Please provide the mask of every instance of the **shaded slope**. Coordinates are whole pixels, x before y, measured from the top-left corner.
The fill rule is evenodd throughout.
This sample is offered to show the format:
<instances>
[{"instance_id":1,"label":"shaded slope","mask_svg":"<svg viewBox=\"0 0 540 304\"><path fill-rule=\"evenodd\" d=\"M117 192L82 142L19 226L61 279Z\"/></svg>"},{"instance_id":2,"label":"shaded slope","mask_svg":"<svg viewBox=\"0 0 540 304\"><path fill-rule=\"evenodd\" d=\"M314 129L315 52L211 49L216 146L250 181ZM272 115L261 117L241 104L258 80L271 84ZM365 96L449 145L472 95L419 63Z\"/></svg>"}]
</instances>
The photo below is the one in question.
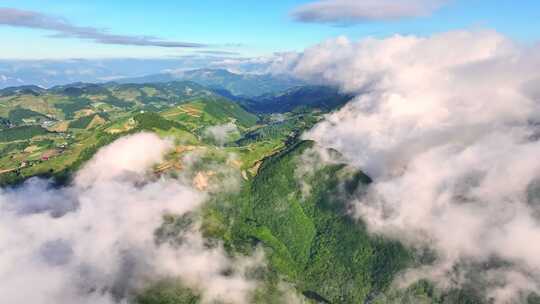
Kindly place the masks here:
<instances>
[{"instance_id":1,"label":"shaded slope","mask_svg":"<svg viewBox=\"0 0 540 304\"><path fill-rule=\"evenodd\" d=\"M26 140L31 138L35 136L48 134L50 132L40 126L20 126L18 127L14 127L8 129L0 130L0 142L6 142L22 140Z\"/></svg>"},{"instance_id":2,"label":"shaded slope","mask_svg":"<svg viewBox=\"0 0 540 304\"><path fill-rule=\"evenodd\" d=\"M24 121L32 120L37 121L43 121L50 120L49 117L37 112L28 109L17 107L9 112L8 117L9 120L14 123L19 124L24 123Z\"/></svg>"},{"instance_id":3,"label":"shaded slope","mask_svg":"<svg viewBox=\"0 0 540 304\"><path fill-rule=\"evenodd\" d=\"M270 263L275 270L287 276L307 296L314 299L319 298L331 303L361 303L369 297L386 289L397 271L403 269L410 258L409 254L399 243L387 241L369 236L362 224L354 221L346 215L345 201L353 192L366 187L371 181L367 176L342 165L328 165L319 169L311 175L299 180L296 171L303 153L312 147L313 142L305 141L292 146L285 151L266 159L260 169L258 174L244 190L241 198L243 209L233 229L234 242L254 242L263 244L269 251ZM303 194L301 182L307 183L311 189L309 195Z\"/></svg>"},{"instance_id":4,"label":"shaded slope","mask_svg":"<svg viewBox=\"0 0 540 304\"><path fill-rule=\"evenodd\" d=\"M352 99L352 96L340 93L338 89L332 87L322 86L303 86L293 88L277 94L268 94L257 97L252 101L246 104L246 107L253 112L262 113L282 113L300 109L306 109L310 110L317 109L324 111L330 111L340 107Z\"/></svg>"}]
</instances>

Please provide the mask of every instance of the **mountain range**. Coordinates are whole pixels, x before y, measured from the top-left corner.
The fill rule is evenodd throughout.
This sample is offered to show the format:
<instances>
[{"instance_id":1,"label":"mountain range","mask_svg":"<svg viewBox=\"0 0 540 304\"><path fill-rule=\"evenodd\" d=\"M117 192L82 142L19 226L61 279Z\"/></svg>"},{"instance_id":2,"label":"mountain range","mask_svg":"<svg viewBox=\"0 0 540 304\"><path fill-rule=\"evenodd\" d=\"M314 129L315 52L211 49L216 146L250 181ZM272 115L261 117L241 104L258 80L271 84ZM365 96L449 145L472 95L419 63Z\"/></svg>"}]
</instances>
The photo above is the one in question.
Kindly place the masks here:
<instances>
[{"instance_id":1,"label":"mountain range","mask_svg":"<svg viewBox=\"0 0 540 304\"><path fill-rule=\"evenodd\" d=\"M288 89L294 87L305 85L306 83L292 77L284 75L256 74L236 74L223 69L199 69L192 70L157 74L134 78L118 79L117 82L122 83L144 83L167 82L180 80L185 81L192 81L213 89L220 90L225 90L234 96L251 98L265 94L277 93Z\"/></svg>"},{"instance_id":2,"label":"mountain range","mask_svg":"<svg viewBox=\"0 0 540 304\"><path fill-rule=\"evenodd\" d=\"M392 283L402 270L430 263L429 253L419 253L404 246L399 242L370 234L363 223L350 218L348 201L362 197L372 182L371 178L359 169L340 162L340 152L333 150L321 151L315 142L302 140L299 135L311 128L328 113L337 110L353 97L331 87L302 85L292 82L272 82L272 78L247 76L239 78L222 71L199 71L187 74L190 79L147 83L76 83L45 88L34 86L11 87L0 90L0 184L6 187L22 186L32 177L50 178L58 189L72 184L76 174L101 148L129 135L151 132L169 140L174 148L161 162L152 168L152 179L181 177L192 181L194 187L208 192L208 203L199 214L188 214L180 217L166 216L161 227L155 233L157 242L181 245L196 216L202 217L201 227L208 244L222 244L231 257L263 250L267 263L249 275L260 286L249 301L255 303L284 303L291 292L303 303L400 303L404 299L413 299L411 303L482 303L477 291L466 289L439 290L432 282L424 280L414 282L405 289L395 289ZM136 304L202 303L200 291L190 288L182 280L168 279L150 284L133 296ZM221 189L222 185L235 180L239 181L238 191L228 192ZM268 81L260 90L249 89L252 84ZM191 159L196 156L201 162L193 164ZM323 155L336 161L324 161Z\"/></svg>"}]
</instances>

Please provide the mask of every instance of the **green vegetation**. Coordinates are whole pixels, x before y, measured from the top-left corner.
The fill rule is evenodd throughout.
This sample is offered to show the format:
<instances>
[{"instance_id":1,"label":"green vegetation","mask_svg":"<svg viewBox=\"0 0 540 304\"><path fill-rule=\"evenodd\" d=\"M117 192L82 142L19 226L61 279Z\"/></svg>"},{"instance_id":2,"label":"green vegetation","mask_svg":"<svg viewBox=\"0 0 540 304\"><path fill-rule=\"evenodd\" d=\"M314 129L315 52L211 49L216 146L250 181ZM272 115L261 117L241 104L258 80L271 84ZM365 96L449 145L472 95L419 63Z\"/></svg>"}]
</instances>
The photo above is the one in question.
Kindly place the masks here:
<instances>
[{"instance_id":1,"label":"green vegetation","mask_svg":"<svg viewBox=\"0 0 540 304\"><path fill-rule=\"evenodd\" d=\"M246 129L252 127L258 122L258 116L248 112L235 103L222 98L220 99L203 99L194 101L166 110L161 113L165 118L176 121L180 123L190 130L197 133L201 133L206 127L225 124L231 122L235 123L239 128Z\"/></svg>"},{"instance_id":2,"label":"green vegetation","mask_svg":"<svg viewBox=\"0 0 540 304\"><path fill-rule=\"evenodd\" d=\"M319 120L320 116L312 113L299 114L289 113L284 115L280 115L277 120L270 116L263 120L263 125L250 131L245 133L243 137L236 141L236 144L241 146L251 143L255 143L267 141L275 139L282 139L290 137L294 137L304 131L312 127Z\"/></svg>"},{"instance_id":3,"label":"green vegetation","mask_svg":"<svg viewBox=\"0 0 540 304\"><path fill-rule=\"evenodd\" d=\"M32 126L22 126L10 128L8 129L0 130L0 142L7 142L21 140L25 140L30 139L35 136L42 135L49 133L49 131L39 126L35 126L31 125Z\"/></svg>"},{"instance_id":4,"label":"green vegetation","mask_svg":"<svg viewBox=\"0 0 540 304\"><path fill-rule=\"evenodd\" d=\"M100 85L79 83L65 86L58 86L47 90L39 88L12 88L0 90L0 117L11 120L12 123L23 123L23 119L32 120L27 123L38 122L45 120L72 120L82 116L87 116L93 113L108 113L112 116L136 109L160 111L176 105L199 99L207 100L216 99L223 99L223 97L204 87L192 82L177 82L150 84L118 84L112 83Z\"/></svg>"},{"instance_id":5,"label":"green vegetation","mask_svg":"<svg viewBox=\"0 0 540 304\"><path fill-rule=\"evenodd\" d=\"M314 142L299 140L299 135L319 121L324 113L342 105L349 98L332 89L320 87L295 88L280 94L267 95L251 103L244 100L241 105L197 84L188 81L156 84L110 84L102 85L80 84L58 87L49 90L30 88L0 92L0 185L13 185L33 176L52 177L59 184L69 183L71 176L102 147L125 135L143 131L150 131L174 140L175 148L155 170L156 176L185 174L194 179L195 172L206 172L209 181L236 178L241 181L240 191L229 192L210 189L206 207L197 215L203 218L202 231L209 240L222 242L226 251L232 255L252 253L258 246L265 250L268 267L257 271L258 288L253 295L252 303L285 303L283 283L309 303L483 303L477 291L466 289L439 290L430 282L420 281L402 290L394 289L391 284L398 272L419 263L417 257L400 243L368 234L363 223L349 216L347 202L364 193L371 182L370 178L360 171L342 164L327 164L315 158L316 166L306 166L303 159L313 154ZM191 290L176 278L153 283L133 299L140 304L200 303L201 298L196 290ZM176 218L171 215L155 233L157 243L168 237L180 241L180 231L191 224L190 218ZM224 143L215 144L204 136L210 128L225 125L234 127L235 136ZM198 154L199 163L192 164L194 173L183 172L182 160L188 150ZM529 303L537 303L538 297L531 294ZM243 107L256 111L265 114L255 115ZM284 112L276 115L266 113Z\"/></svg>"},{"instance_id":6,"label":"green vegetation","mask_svg":"<svg viewBox=\"0 0 540 304\"><path fill-rule=\"evenodd\" d=\"M254 98L254 101L246 102L246 107L250 110L257 113L284 113L296 110L303 109L308 112L317 109L324 111L330 111L340 107L353 98L353 95L341 94L337 88L322 86L299 86L280 93L267 94Z\"/></svg>"},{"instance_id":7,"label":"green vegetation","mask_svg":"<svg viewBox=\"0 0 540 304\"><path fill-rule=\"evenodd\" d=\"M36 112L29 109L21 108L20 109L19 107L14 109L9 112L8 119L12 122L19 124L24 123L25 118L26 119L33 119L37 121L44 120L48 120L49 118L41 113Z\"/></svg>"},{"instance_id":8,"label":"green vegetation","mask_svg":"<svg viewBox=\"0 0 540 304\"><path fill-rule=\"evenodd\" d=\"M151 131L158 130L168 130L174 127L182 129L183 127L182 125L173 121L165 119L157 113L151 112L144 112L134 116L134 120L139 124L137 125L138 129L143 130Z\"/></svg>"},{"instance_id":9,"label":"green vegetation","mask_svg":"<svg viewBox=\"0 0 540 304\"><path fill-rule=\"evenodd\" d=\"M0 154L5 155L6 155L11 152L16 151L22 150L28 146L29 145L28 141L19 141L17 142L13 142L7 143L0 145Z\"/></svg>"},{"instance_id":10,"label":"green vegetation","mask_svg":"<svg viewBox=\"0 0 540 304\"><path fill-rule=\"evenodd\" d=\"M212 116L217 120L222 121L226 121L232 118L240 125L244 127L250 127L254 125L258 120L257 116L246 111L241 107L237 104L223 99L219 99L217 100L208 100L204 102L203 110Z\"/></svg>"},{"instance_id":11,"label":"green vegetation","mask_svg":"<svg viewBox=\"0 0 540 304\"><path fill-rule=\"evenodd\" d=\"M67 102L55 104L55 107L61 110L64 114L66 119L71 119L75 117L75 112L88 108L90 104L90 99L80 98L78 99L74 99Z\"/></svg>"},{"instance_id":12,"label":"green vegetation","mask_svg":"<svg viewBox=\"0 0 540 304\"><path fill-rule=\"evenodd\" d=\"M102 101L112 106L122 109L127 109L134 105L132 104L134 103L124 101L120 99L113 96L114 97L110 97Z\"/></svg>"},{"instance_id":13,"label":"green vegetation","mask_svg":"<svg viewBox=\"0 0 540 304\"><path fill-rule=\"evenodd\" d=\"M164 281L158 283L144 291L137 297L136 302L139 304L195 304L200 302L200 297L192 292L190 289L184 287L181 282L175 281Z\"/></svg>"},{"instance_id":14,"label":"green vegetation","mask_svg":"<svg viewBox=\"0 0 540 304\"><path fill-rule=\"evenodd\" d=\"M90 127L92 127L92 122L98 121L103 122L105 119L98 114L93 114L95 115L90 115L81 117L69 123L69 128L80 129L86 129Z\"/></svg>"},{"instance_id":15,"label":"green vegetation","mask_svg":"<svg viewBox=\"0 0 540 304\"><path fill-rule=\"evenodd\" d=\"M403 269L410 259L409 253L398 243L370 237L361 223L357 223L345 214L345 203L347 195L351 195L354 189L366 187L371 180L362 173L354 171L342 165L331 165L323 167L305 180L311 187L311 193L306 197L295 174L301 154L312 146L312 142L300 142L277 154L266 159L253 180L249 182L236 200L240 210L232 211L232 224L228 239L233 248L242 248L248 243L261 243L268 249L269 259L274 270L287 276L308 297L325 299L333 303L357 303L365 301L369 296L385 290L389 285L395 273Z\"/></svg>"}]
</instances>

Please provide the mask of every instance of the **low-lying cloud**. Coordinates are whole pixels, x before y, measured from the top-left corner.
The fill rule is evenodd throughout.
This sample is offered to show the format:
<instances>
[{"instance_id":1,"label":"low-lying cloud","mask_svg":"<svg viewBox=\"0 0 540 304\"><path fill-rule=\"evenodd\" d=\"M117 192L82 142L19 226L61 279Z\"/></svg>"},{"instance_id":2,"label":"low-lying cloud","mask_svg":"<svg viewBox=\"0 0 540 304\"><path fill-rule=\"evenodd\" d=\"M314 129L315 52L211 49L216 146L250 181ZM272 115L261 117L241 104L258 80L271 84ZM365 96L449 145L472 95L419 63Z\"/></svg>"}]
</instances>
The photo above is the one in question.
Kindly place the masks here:
<instances>
[{"instance_id":1,"label":"low-lying cloud","mask_svg":"<svg viewBox=\"0 0 540 304\"><path fill-rule=\"evenodd\" d=\"M75 25L61 18L44 14L39 12L4 7L0 9L0 25L35 29L48 30L56 33L51 37L60 38L76 38L80 39L91 40L97 43L105 44L160 47L169 48L195 48L206 47L207 45L198 43L171 41L165 41L153 36L144 36L122 35L110 33L106 30L93 27L85 27Z\"/></svg>"},{"instance_id":2,"label":"low-lying cloud","mask_svg":"<svg viewBox=\"0 0 540 304\"><path fill-rule=\"evenodd\" d=\"M295 74L311 80L339 85L344 91L356 93L357 97L342 109L330 115L305 136L325 146L338 149L349 162L365 170L374 180L370 193L353 203L356 215L364 220L372 232L395 238L414 246L430 246L438 254L435 264L416 273L415 279L421 274L444 284L467 283L464 277L455 278L455 267L463 267L468 271L467 265L487 265L494 260L506 261L494 267L475 272L483 281L486 296L495 298L497 302L517 301L525 293L539 290L540 277L539 248L533 241L540 238L540 160L539 124L540 118L540 79L538 75L540 58L536 49L520 46L494 31L458 31L426 37L396 36L384 39L369 39L353 42L343 37L328 41L306 50L292 70Z\"/></svg>"},{"instance_id":3,"label":"low-lying cloud","mask_svg":"<svg viewBox=\"0 0 540 304\"><path fill-rule=\"evenodd\" d=\"M195 214L204 202L206 194L193 188L189 183L174 179L147 175L153 165L161 161L164 155L172 147L171 143L149 133L140 133L119 140L104 148L77 174L72 185L64 188L54 188L48 181L34 178L17 188L0 190L0 293L5 303L67 304L72 303L125 303L148 284L166 278L180 278L184 284L200 294L204 304L219 299L234 303L245 303L249 294L255 287L255 281L245 280L244 269L246 264L262 263L261 256L231 258L219 244L209 245L202 236L196 224L182 233L182 242L156 242L155 230L162 225L164 215L185 216Z\"/></svg>"},{"instance_id":4,"label":"low-lying cloud","mask_svg":"<svg viewBox=\"0 0 540 304\"><path fill-rule=\"evenodd\" d=\"M236 134L240 134L238 128L234 122L230 122L225 124L212 126L205 129L204 135L208 137L220 145L224 145L226 143L232 139L230 138Z\"/></svg>"},{"instance_id":5,"label":"low-lying cloud","mask_svg":"<svg viewBox=\"0 0 540 304\"><path fill-rule=\"evenodd\" d=\"M370 22L375 21L381 21L396 20L406 18L419 17L428 16L448 1L442 0L319 0L299 7L292 12L292 15L295 20L303 22L326 23L346 24Z\"/></svg>"}]
</instances>

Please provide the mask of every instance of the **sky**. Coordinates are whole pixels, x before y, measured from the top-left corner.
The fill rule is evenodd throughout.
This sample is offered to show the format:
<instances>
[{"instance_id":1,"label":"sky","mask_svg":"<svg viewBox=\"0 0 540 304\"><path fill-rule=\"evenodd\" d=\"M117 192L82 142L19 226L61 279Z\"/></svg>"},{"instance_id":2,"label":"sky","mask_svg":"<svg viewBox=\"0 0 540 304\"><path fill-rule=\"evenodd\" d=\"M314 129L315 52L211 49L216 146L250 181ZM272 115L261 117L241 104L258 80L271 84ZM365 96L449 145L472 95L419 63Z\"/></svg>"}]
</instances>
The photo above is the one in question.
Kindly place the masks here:
<instances>
[{"instance_id":1,"label":"sky","mask_svg":"<svg viewBox=\"0 0 540 304\"><path fill-rule=\"evenodd\" d=\"M166 0L151 2L141 0L119 1L96 0L92 1L70 0L3 0L0 4L0 35L3 39L0 59L132 58L171 58L193 54L205 54L248 57L269 55L275 52L300 51L323 40L343 35L353 39L361 39L367 37L386 37L397 34L426 36L435 33L459 29L493 29L523 43L532 43L539 40L540 16L540 2L533 0L512 1L506 0L323 0L312 1L298 0L263 1L191 0Z\"/></svg>"}]
</instances>

